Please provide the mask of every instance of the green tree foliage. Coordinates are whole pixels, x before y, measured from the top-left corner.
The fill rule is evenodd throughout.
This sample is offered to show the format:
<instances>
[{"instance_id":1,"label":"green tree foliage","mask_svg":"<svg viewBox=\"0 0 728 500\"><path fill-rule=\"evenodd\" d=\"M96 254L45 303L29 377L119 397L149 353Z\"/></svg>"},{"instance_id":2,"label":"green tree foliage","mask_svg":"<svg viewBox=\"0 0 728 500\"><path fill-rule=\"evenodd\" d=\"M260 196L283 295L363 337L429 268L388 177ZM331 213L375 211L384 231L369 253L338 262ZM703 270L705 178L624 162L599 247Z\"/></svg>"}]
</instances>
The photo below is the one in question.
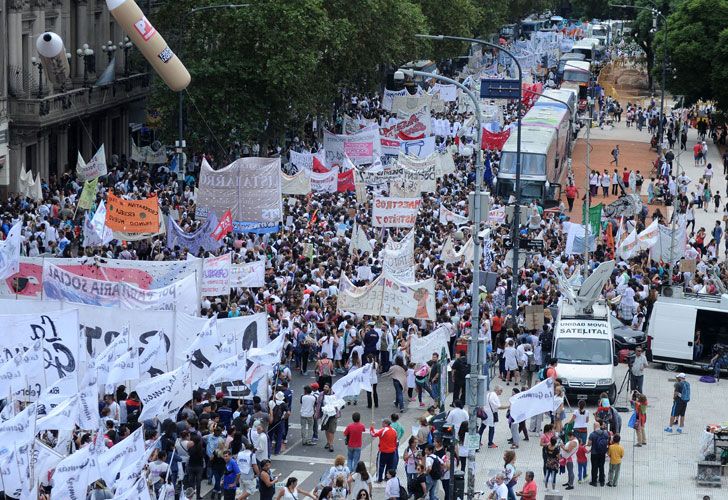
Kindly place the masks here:
<instances>
[{"instance_id":1,"label":"green tree foliage","mask_svg":"<svg viewBox=\"0 0 728 500\"><path fill-rule=\"evenodd\" d=\"M728 88L726 84L728 76L728 23L728 0L684 0L669 17L667 38L670 69L667 80L667 87L673 94L685 96L688 102L694 102L698 100L715 100L722 110L728 110ZM656 52L661 54L663 34L658 32L656 36Z\"/></svg>"}]
</instances>

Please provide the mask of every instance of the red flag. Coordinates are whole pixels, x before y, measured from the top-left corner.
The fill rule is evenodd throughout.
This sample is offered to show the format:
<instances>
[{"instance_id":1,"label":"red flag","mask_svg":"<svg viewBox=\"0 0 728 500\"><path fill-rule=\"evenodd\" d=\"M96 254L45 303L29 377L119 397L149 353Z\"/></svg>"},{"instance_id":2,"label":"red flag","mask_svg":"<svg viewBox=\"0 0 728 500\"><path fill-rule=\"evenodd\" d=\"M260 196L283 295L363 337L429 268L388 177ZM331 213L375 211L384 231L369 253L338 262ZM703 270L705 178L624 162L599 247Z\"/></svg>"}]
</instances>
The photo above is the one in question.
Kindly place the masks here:
<instances>
[{"instance_id":1,"label":"red flag","mask_svg":"<svg viewBox=\"0 0 728 500\"><path fill-rule=\"evenodd\" d=\"M338 183L337 190L338 192L355 191L354 178L354 170L350 170L338 174Z\"/></svg>"},{"instance_id":2,"label":"red flag","mask_svg":"<svg viewBox=\"0 0 728 500\"><path fill-rule=\"evenodd\" d=\"M331 170L325 166L318 158L315 154L313 157L313 172L318 173L327 173Z\"/></svg>"},{"instance_id":3,"label":"red flag","mask_svg":"<svg viewBox=\"0 0 728 500\"><path fill-rule=\"evenodd\" d=\"M481 144L483 150L496 150L500 151L503 147L505 143L508 139L510 135L510 128L503 131L496 133L491 132L484 128L482 133L482 137Z\"/></svg>"},{"instance_id":4,"label":"red flag","mask_svg":"<svg viewBox=\"0 0 728 500\"><path fill-rule=\"evenodd\" d=\"M221 239L229 233L233 231L233 224L231 212L229 208L225 213L216 227L211 234L211 237L217 241Z\"/></svg>"}]
</instances>

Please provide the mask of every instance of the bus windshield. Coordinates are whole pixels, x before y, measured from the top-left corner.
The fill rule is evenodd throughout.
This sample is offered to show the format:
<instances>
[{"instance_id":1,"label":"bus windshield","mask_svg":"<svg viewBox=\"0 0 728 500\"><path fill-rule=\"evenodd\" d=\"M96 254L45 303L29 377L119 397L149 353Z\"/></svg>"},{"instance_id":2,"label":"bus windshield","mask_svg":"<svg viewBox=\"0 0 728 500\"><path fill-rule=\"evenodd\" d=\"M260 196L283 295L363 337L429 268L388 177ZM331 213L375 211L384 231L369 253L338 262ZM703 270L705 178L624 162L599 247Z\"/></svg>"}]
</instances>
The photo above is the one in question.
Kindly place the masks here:
<instances>
[{"instance_id":1,"label":"bus windshield","mask_svg":"<svg viewBox=\"0 0 728 500\"><path fill-rule=\"evenodd\" d=\"M546 176L546 156L542 154L535 154L521 153L521 175L535 175ZM501 157L499 173L516 174L516 152L503 152Z\"/></svg>"},{"instance_id":2,"label":"bus windshield","mask_svg":"<svg viewBox=\"0 0 728 500\"><path fill-rule=\"evenodd\" d=\"M570 69L569 70L567 65L567 69L564 72L563 80L565 81L583 83L588 83L590 80L590 75L588 72Z\"/></svg>"},{"instance_id":3,"label":"bus windshield","mask_svg":"<svg viewBox=\"0 0 728 500\"><path fill-rule=\"evenodd\" d=\"M612 363L611 345L611 341L607 339L589 338L558 338L556 344L555 355L560 363L573 364L607 365Z\"/></svg>"}]
</instances>

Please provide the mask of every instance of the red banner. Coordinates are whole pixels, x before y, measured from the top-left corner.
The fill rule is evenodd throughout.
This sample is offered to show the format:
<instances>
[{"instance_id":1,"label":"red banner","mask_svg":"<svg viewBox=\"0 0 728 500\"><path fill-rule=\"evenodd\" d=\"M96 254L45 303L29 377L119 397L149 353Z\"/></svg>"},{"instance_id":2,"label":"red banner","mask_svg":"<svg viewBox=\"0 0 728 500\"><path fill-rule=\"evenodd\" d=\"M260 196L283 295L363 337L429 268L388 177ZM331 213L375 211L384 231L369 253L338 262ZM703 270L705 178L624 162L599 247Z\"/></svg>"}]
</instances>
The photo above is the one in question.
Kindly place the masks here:
<instances>
[{"instance_id":1,"label":"red banner","mask_svg":"<svg viewBox=\"0 0 728 500\"><path fill-rule=\"evenodd\" d=\"M354 178L354 170L350 170L338 174L338 183L337 190L338 192L355 191Z\"/></svg>"},{"instance_id":2,"label":"red banner","mask_svg":"<svg viewBox=\"0 0 728 500\"><path fill-rule=\"evenodd\" d=\"M510 135L510 129L507 129L501 132L495 133L491 132L486 129L483 129L481 144L483 150L496 150L500 151L508 139Z\"/></svg>"},{"instance_id":3,"label":"red banner","mask_svg":"<svg viewBox=\"0 0 728 500\"><path fill-rule=\"evenodd\" d=\"M217 241L221 239L233 230L233 224L231 212L229 208L225 213L216 227L211 234L211 237Z\"/></svg>"},{"instance_id":4,"label":"red banner","mask_svg":"<svg viewBox=\"0 0 728 500\"><path fill-rule=\"evenodd\" d=\"M543 90L543 84L539 82L532 84L522 84L522 105L528 109L532 106L539 97Z\"/></svg>"},{"instance_id":5,"label":"red banner","mask_svg":"<svg viewBox=\"0 0 728 500\"><path fill-rule=\"evenodd\" d=\"M312 168L314 173L327 173L331 170L325 166L317 157L315 154L313 157L313 166Z\"/></svg>"}]
</instances>

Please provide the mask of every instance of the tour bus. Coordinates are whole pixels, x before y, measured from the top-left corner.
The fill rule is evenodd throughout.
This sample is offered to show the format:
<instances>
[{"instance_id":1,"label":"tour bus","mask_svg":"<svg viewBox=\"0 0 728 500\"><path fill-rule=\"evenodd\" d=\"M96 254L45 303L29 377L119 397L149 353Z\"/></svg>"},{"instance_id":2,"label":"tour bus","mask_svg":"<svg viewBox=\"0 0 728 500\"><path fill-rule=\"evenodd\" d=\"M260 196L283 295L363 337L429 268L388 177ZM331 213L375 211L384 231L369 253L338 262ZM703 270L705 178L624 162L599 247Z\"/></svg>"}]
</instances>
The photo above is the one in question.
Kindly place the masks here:
<instances>
[{"instance_id":1,"label":"tour bus","mask_svg":"<svg viewBox=\"0 0 728 500\"><path fill-rule=\"evenodd\" d=\"M663 288L663 293L654 304L648 324L647 351L649 360L663 364L668 371L675 371L681 366L704 366L708 364L715 351L722 349L728 353L728 295L712 295L685 293L679 287ZM696 348L696 331L700 332L699 343L703 348Z\"/></svg>"},{"instance_id":2,"label":"tour bus","mask_svg":"<svg viewBox=\"0 0 728 500\"><path fill-rule=\"evenodd\" d=\"M571 115L570 111L562 107L544 106L535 106L535 104L522 119L522 125L531 126L535 126L553 129L556 133L555 154L553 164L548 164L547 168L554 170L552 179L561 179L562 173L566 168L566 164L569 154L572 137L570 131L571 119ZM539 101L548 101L548 98L540 97Z\"/></svg>"},{"instance_id":3,"label":"tour bus","mask_svg":"<svg viewBox=\"0 0 728 500\"><path fill-rule=\"evenodd\" d=\"M617 395L614 368L617 364L614 348L613 334L611 325L609 308L604 300L600 299L591 305L591 314L578 313L575 306L563 300L560 305L554 332L554 343L552 357L558 359L557 374L567 394L575 396L577 400L599 395L602 391L608 394L610 402L614 402Z\"/></svg>"},{"instance_id":4,"label":"tour bus","mask_svg":"<svg viewBox=\"0 0 728 500\"><path fill-rule=\"evenodd\" d=\"M542 92L542 97L539 98L534 105L534 107L553 107L566 109L571 113L575 113L577 102L577 93L572 89L544 89ZM549 97L553 97L555 99L549 99ZM562 103L565 102L566 106Z\"/></svg>"},{"instance_id":5,"label":"tour bus","mask_svg":"<svg viewBox=\"0 0 728 500\"><path fill-rule=\"evenodd\" d=\"M560 57L556 73L556 79L557 83L563 82L563 77L565 70L570 62L577 61L584 61L585 57L584 53L577 53L572 52L564 54Z\"/></svg>"},{"instance_id":6,"label":"tour bus","mask_svg":"<svg viewBox=\"0 0 728 500\"><path fill-rule=\"evenodd\" d=\"M589 62L596 61L597 55L597 49L600 45L600 41L595 38L584 38L575 42L570 52L577 53L581 53L585 55L585 60Z\"/></svg>"},{"instance_id":7,"label":"tour bus","mask_svg":"<svg viewBox=\"0 0 728 500\"><path fill-rule=\"evenodd\" d=\"M570 89L576 92L578 99L578 111L584 113L587 109L587 103L589 88L592 76L590 63L586 61L568 61L565 66L563 78L560 89Z\"/></svg>"}]
</instances>

